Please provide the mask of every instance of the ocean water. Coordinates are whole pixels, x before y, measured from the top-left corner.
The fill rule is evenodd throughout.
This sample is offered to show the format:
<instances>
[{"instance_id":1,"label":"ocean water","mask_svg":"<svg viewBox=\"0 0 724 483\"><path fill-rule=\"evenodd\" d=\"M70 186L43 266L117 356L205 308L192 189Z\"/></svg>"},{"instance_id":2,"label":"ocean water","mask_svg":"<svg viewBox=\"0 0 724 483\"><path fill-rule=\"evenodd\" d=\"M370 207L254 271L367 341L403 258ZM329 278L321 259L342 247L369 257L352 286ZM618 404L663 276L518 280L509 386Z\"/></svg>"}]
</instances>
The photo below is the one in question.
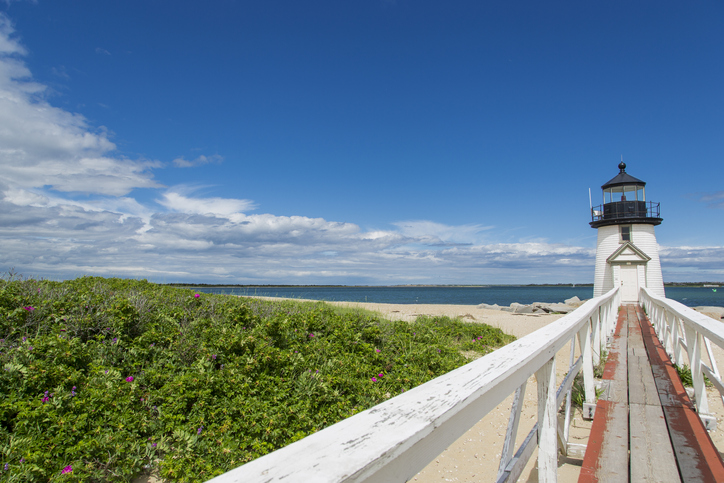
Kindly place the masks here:
<instances>
[{"instance_id":1,"label":"ocean water","mask_svg":"<svg viewBox=\"0 0 724 483\"><path fill-rule=\"evenodd\" d=\"M257 287L195 287L194 290L207 293L295 298L316 300L408 304L420 303L435 304L477 305L483 303L507 306L514 302L528 305L534 302L555 303L576 296L583 300L591 298L593 293L593 286L576 287L564 286L542 287L500 285L496 286L464 287L415 287L409 286L397 287L361 286L326 287L275 287L271 286ZM678 301L688 306L724 306L724 287L718 288L716 292L706 287L667 287L666 292L667 297Z\"/></svg>"}]
</instances>

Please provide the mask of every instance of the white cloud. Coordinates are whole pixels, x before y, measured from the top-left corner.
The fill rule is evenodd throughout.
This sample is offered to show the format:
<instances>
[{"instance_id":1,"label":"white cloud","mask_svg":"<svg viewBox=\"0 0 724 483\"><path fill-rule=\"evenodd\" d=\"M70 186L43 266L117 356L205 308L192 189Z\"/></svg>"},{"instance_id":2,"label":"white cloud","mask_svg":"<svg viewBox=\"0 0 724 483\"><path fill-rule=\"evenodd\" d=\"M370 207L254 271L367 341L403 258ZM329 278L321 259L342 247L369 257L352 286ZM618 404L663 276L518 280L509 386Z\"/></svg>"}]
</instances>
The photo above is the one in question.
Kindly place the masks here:
<instances>
[{"instance_id":1,"label":"white cloud","mask_svg":"<svg viewBox=\"0 0 724 483\"><path fill-rule=\"evenodd\" d=\"M158 203L173 211L190 214L206 214L227 216L255 209L255 205L251 200L222 198L218 197L206 198L194 198L188 197L177 191L168 191L162 195L162 198L157 200Z\"/></svg>"},{"instance_id":2,"label":"white cloud","mask_svg":"<svg viewBox=\"0 0 724 483\"><path fill-rule=\"evenodd\" d=\"M175 166L182 168L187 168L199 166L212 163L218 164L223 162L223 157L219 155L214 155L208 156L202 155L191 161L186 160L182 157L177 158L172 161Z\"/></svg>"}]
</instances>

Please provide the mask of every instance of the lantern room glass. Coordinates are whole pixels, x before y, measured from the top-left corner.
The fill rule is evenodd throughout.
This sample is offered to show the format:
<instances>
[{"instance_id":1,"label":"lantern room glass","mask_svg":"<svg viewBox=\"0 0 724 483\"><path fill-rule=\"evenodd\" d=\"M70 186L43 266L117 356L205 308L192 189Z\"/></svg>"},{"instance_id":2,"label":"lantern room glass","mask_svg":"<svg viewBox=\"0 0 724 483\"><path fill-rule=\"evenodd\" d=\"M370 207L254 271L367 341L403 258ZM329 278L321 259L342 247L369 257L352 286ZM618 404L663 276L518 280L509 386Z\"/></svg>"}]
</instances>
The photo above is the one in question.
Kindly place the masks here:
<instances>
[{"instance_id":1,"label":"lantern room glass","mask_svg":"<svg viewBox=\"0 0 724 483\"><path fill-rule=\"evenodd\" d=\"M638 185L624 185L608 188L603 191L603 203L605 204L614 202L629 201L645 201L645 187Z\"/></svg>"}]
</instances>

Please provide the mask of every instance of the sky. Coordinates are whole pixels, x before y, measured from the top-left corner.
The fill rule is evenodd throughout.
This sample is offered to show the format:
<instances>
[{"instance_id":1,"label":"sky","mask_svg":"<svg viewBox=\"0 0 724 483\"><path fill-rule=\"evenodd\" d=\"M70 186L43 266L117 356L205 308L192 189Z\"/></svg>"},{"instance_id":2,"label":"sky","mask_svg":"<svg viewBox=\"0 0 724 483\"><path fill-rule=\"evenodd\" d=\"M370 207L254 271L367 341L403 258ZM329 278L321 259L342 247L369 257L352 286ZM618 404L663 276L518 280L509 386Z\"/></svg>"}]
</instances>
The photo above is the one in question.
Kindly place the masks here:
<instances>
[{"instance_id":1,"label":"sky","mask_svg":"<svg viewBox=\"0 0 724 483\"><path fill-rule=\"evenodd\" d=\"M86 275L146 279L156 282L252 284L433 284L592 283L597 231L590 227L589 188L595 204L601 204L601 185L616 175L622 156L629 174L647 182L646 199L661 203L662 224L655 227L665 281L724 281L724 4L720 1L527 1L333 0L199 1L131 0L121 2L0 0L0 272L60 280Z\"/></svg>"}]
</instances>

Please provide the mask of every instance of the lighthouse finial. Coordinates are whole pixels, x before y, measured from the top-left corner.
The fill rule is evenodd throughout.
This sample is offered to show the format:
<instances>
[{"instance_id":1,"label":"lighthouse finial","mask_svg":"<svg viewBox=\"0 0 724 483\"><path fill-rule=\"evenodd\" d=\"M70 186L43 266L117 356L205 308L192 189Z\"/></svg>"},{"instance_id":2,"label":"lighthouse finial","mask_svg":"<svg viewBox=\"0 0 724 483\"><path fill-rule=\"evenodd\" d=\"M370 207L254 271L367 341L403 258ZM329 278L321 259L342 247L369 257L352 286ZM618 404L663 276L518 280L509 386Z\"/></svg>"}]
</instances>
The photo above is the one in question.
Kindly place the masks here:
<instances>
[{"instance_id":1,"label":"lighthouse finial","mask_svg":"<svg viewBox=\"0 0 724 483\"><path fill-rule=\"evenodd\" d=\"M618 166L620 170L621 173L625 172L626 165L623 161L623 157L621 154L621 162Z\"/></svg>"}]
</instances>

